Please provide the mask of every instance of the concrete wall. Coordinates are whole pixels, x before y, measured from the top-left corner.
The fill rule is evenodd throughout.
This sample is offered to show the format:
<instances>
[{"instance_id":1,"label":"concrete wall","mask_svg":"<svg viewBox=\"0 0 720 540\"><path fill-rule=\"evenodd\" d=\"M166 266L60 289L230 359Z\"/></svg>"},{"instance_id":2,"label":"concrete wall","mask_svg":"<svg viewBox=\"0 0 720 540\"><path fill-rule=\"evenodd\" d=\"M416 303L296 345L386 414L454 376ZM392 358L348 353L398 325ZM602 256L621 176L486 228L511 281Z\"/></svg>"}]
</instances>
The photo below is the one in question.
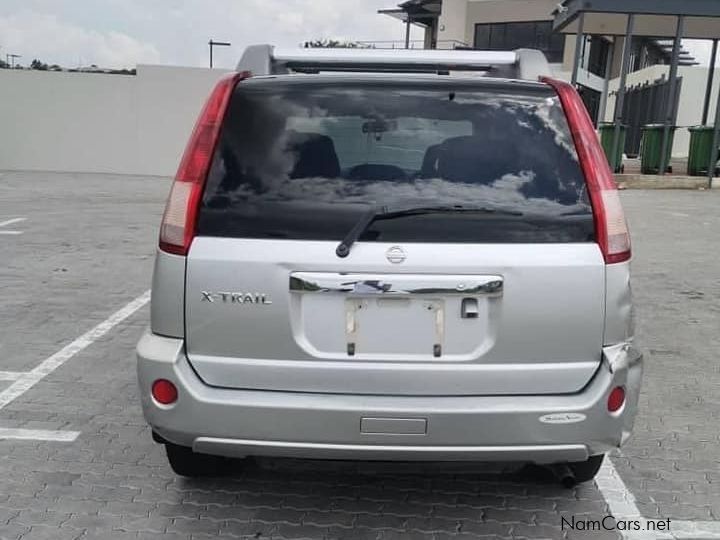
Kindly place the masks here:
<instances>
[{"instance_id":1,"label":"concrete wall","mask_svg":"<svg viewBox=\"0 0 720 540\"><path fill-rule=\"evenodd\" d=\"M465 43L472 47L473 43L473 36L466 36L468 0L443 0L441 15L439 21L438 36L438 40L447 40Z\"/></svg>"},{"instance_id":2,"label":"concrete wall","mask_svg":"<svg viewBox=\"0 0 720 540\"><path fill-rule=\"evenodd\" d=\"M0 70L0 169L94 172L173 176L187 139L203 103L215 83L225 72L220 70L158 66L138 66L137 76L15 70Z\"/></svg>"}]
</instances>

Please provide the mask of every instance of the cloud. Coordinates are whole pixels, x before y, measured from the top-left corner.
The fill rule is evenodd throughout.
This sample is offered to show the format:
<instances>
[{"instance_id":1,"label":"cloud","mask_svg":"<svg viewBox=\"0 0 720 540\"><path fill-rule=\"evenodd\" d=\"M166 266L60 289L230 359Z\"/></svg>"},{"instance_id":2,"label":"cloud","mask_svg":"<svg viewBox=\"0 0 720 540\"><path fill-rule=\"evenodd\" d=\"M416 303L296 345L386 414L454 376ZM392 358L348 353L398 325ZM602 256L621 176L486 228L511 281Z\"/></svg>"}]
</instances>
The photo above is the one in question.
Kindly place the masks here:
<instances>
[{"instance_id":1,"label":"cloud","mask_svg":"<svg viewBox=\"0 0 720 540\"><path fill-rule=\"evenodd\" d=\"M3 48L3 53L21 54L22 58L18 60L21 64L28 65L32 59L37 58L46 63L58 63L68 67L87 66L93 64L109 68L132 66L139 62L146 63L157 63L160 59L160 54L155 46L114 30L103 32L83 28L61 20L55 16L26 10L7 16L0 16L0 44Z\"/></svg>"},{"instance_id":2,"label":"cloud","mask_svg":"<svg viewBox=\"0 0 720 540\"><path fill-rule=\"evenodd\" d=\"M328 38L350 40L403 40L404 28L401 22L377 13L377 9L394 7L400 0L182 0L59 0L3 0L3 9L0 15L0 56L10 52L23 55L23 64L36 57L45 62L58 63L69 67L94 63L103 67L133 67L137 63L154 63L205 66L208 60L208 39L232 42L232 47L217 49L215 54L216 66L233 68L244 48L252 43L271 43L283 46L295 46L307 40ZM423 29L415 28L413 37L420 40Z\"/></svg>"}]
</instances>

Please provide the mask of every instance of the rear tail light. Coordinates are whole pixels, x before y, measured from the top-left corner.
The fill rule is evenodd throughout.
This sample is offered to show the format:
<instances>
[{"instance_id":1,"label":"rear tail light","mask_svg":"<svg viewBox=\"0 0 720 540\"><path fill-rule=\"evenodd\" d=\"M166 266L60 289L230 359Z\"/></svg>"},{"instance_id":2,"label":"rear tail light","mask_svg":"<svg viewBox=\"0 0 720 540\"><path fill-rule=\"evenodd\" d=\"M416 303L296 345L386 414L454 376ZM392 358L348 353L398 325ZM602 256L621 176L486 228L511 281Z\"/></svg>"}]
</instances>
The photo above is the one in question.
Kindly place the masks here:
<instances>
[{"instance_id":1,"label":"rear tail light","mask_svg":"<svg viewBox=\"0 0 720 540\"><path fill-rule=\"evenodd\" d=\"M178 392L176 386L170 381L163 379L158 379L153 383L151 391L153 398L159 403L163 405L169 405L175 403L178 398Z\"/></svg>"},{"instance_id":2,"label":"rear tail light","mask_svg":"<svg viewBox=\"0 0 720 540\"><path fill-rule=\"evenodd\" d=\"M625 401L625 389L619 386L614 388L611 392L608 397L607 407L608 411L612 413L616 412L621 409Z\"/></svg>"},{"instance_id":3,"label":"rear tail light","mask_svg":"<svg viewBox=\"0 0 720 540\"><path fill-rule=\"evenodd\" d=\"M612 171L598 140L594 127L581 98L573 86L565 82L543 77L542 81L554 88L560 99L568 121L585 179L593 210L597 240L607 264L623 262L631 259L631 246L629 233Z\"/></svg>"},{"instance_id":4,"label":"rear tail light","mask_svg":"<svg viewBox=\"0 0 720 540\"><path fill-rule=\"evenodd\" d=\"M194 236L198 208L223 119L233 90L239 81L250 76L246 71L225 77L219 81L207 101L197 121L179 166L166 206L161 226L159 246L163 251L180 255L186 255Z\"/></svg>"}]
</instances>

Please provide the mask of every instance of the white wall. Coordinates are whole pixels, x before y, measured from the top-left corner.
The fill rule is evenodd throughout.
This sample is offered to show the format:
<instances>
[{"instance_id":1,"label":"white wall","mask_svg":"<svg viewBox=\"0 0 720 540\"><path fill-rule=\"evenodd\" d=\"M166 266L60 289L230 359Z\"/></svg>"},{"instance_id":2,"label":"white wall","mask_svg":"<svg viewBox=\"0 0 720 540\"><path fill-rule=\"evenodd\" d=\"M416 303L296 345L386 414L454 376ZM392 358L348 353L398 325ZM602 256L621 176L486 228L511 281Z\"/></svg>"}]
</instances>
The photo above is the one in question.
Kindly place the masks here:
<instances>
[{"instance_id":1,"label":"white wall","mask_svg":"<svg viewBox=\"0 0 720 540\"><path fill-rule=\"evenodd\" d=\"M174 174L195 120L212 87L226 71L209 69L160 66L138 66L137 76L15 70L0 70L0 169L119 173L168 176Z\"/></svg>"},{"instance_id":2,"label":"white wall","mask_svg":"<svg viewBox=\"0 0 720 540\"><path fill-rule=\"evenodd\" d=\"M474 40L466 35L467 8L468 0L443 0L441 15L439 20L438 37L438 41L449 41L462 42L472 46Z\"/></svg>"}]
</instances>

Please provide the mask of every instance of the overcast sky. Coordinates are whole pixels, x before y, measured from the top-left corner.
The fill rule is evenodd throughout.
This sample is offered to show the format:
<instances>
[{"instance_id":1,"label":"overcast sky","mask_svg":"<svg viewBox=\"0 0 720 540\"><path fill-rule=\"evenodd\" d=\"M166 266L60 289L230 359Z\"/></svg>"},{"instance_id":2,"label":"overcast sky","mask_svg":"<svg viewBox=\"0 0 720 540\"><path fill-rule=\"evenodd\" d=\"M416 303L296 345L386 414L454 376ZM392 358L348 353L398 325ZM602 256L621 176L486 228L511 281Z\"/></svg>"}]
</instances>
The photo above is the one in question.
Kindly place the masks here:
<instances>
[{"instance_id":1,"label":"overcast sky","mask_svg":"<svg viewBox=\"0 0 720 540\"><path fill-rule=\"evenodd\" d=\"M394 7L400 0L1 0L0 5L0 59L8 53L23 55L19 63L27 64L34 58L68 67L87 66L93 64L103 67L133 67L138 63L153 63L204 66L208 63L208 39L230 41L233 47L216 49L216 66L233 68L245 45L256 43L270 43L293 46L307 40L325 38L356 40L403 40L405 27L397 20L376 14L378 9ZM685 46L706 64L709 56L709 45L689 42ZM416 28L413 37L420 39L421 31Z\"/></svg>"},{"instance_id":2,"label":"overcast sky","mask_svg":"<svg viewBox=\"0 0 720 540\"><path fill-rule=\"evenodd\" d=\"M377 14L378 9L395 7L399 0L1 0L0 5L0 59L8 53L21 54L20 63L27 64L34 58L68 67L95 64L104 67L133 67L138 63L154 63L205 66L208 61L207 40L212 39L232 42L232 48L215 49L216 66L233 67L245 46L254 43L270 43L293 46L307 40L325 38L361 40L403 40L404 24L389 17Z\"/></svg>"}]
</instances>

